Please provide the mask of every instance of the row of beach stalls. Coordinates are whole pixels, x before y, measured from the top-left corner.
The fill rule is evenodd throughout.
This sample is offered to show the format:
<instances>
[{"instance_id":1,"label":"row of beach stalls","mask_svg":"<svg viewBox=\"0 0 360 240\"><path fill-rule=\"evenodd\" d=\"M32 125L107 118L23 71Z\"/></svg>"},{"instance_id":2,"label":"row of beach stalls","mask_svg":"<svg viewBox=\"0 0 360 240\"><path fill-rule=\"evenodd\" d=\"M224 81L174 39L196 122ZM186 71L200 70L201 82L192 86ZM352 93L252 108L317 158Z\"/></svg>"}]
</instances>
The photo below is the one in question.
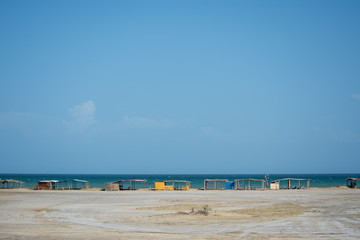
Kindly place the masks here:
<instances>
[{"instance_id":1,"label":"row of beach stalls","mask_svg":"<svg viewBox=\"0 0 360 240\"><path fill-rule=\"evenodd\" d=\"M144 180L135 179L131 180L120 180L112 182L109 182L105 184L105 191L110 191L129 190L146 189L147 187L147 180ZM154 181L155 187L153 190L190 190L190 181L182 180L168 180L166 181Z\"/></svg>"},{"instance_id":2,"label":"row of beach stalls","mask_svg":"<svg viewBox=\"0 0 360 240\"><path fill-rule=\"evenodd\" d=\"M38 185L34 186L33 189L38 190L80 190L84 189L85 190L89 189L89 182L84 180L74 179L70 179L72 180L42 180L38 182ZM22 188L26 188L26 183L22 181L12 179L8 179L4 180L0 179L0 189L11 189Z\"/></svg>"},{"instance_id":3,"label":"row of beach stalls","mask_svg":"<svg viewBox=\"0 0 360 240\"><path fill-rule=\"evenodd\" d=\"M247 179L237 179L233 181L229 181L228 179L204 179L204 185L203 190L246 190L265 189L269 188L273 190L282 189L308 189L310 186L310 179L285 178L271 181L269 187L268 181L261 179L245 178ZM141 179L134 179L130 180L120 180L112 182L105 183L105 191L133 190L141 189L160 190L181 190L183 191L190 190L190 181L180 180L154 181L154 189L150 188L147 184L147 180Z\"/></svg>"},{"instance_id":4,"label":"row of beach stalls","mask_svg":"<svg viewBox=\"0 0 360 240\"><path fill-rule=\"evenodd\" d=\"M242 190L265 189L277 190L278 189L310 189L310 179L286 178L276 180L269 182L264 179L259 179L247 178L245 179L238 179L231 181L227 179L205 179L204 182L203 190ZM147 180L139 179L127 179L125 180L121 180L106 183L105 188L106 191L133 190L141 189L160 190L190 190L190 181L182 180L153 181L155 186L153 189L147 184ZM69 180L41 180L33 189L40 190L85 190L89 189L89 182L84 180L74 179ZM12 179L0 180L0 189L5 189L26 188L26 183L22 181ZM349 188L359 188L360 178L347 178L346 183Z\"/></svg>"},{"instance_id":5,"label":"row of beach stalls","mask_svg":"<svg viewBox=\"0 0 360 240\"><path fill-rule=\"evenodd\" d=\"M308 189L310 186L310 179L287 178L275 180L270 182L270 186L268 186L268 182L264 179L259 179L248 178L244 179L237 179L233 181L229 181L228 179L204 179L204 190L249 190L262 189L266 189L270 188L271 190L286 189Z\"/></svg>"}]
</instances>

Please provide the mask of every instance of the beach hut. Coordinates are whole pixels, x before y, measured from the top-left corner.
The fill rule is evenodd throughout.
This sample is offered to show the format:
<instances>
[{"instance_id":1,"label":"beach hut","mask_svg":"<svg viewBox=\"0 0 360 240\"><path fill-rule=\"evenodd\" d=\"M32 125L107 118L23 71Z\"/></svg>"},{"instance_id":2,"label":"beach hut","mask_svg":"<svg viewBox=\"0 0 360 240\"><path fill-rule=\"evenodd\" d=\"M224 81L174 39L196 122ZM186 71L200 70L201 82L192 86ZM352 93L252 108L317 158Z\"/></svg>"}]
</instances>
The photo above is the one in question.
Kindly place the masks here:
<instances>
[{"instance_id":1,"label":"beach hut","mask_svg":"<svg viewBox=\"0 0 360 240\"><path fill-rule=\"evenodd\" d=\"M69 189L72 190L88 190L89 188L89 182L84 180L74 179L69 181Z\"/></svg>"},{"instance_id":2,"label":"beach hut","mask_svg":"<svg viewBox=\"0 0 360 240\"><path fill-rule=\"evenodd\" d=\"M174 183L175 186L174 187L175 190L181 190L185 191L190 190L190 183L191 183L190 181L182 180L175 180Z\"/></svg>"},{"instance_id":3,"label":"beach hut","mask_svg":"<svg viewBox=\"0 0 360 240\"><path fill-rule=\"evenodd\" d=\"M174 186L166 186L166 182L164 181L154 181L155 186L155 190L174 190L173 187Z\"/></svg>"},{"instance_id":4,"label":"beach hut","mask_svg":"<svg viewBox=\"0 0 360 240\"><path fill-rule=\"evenodd\" d=\"M105 191L119 191L119 184L116 180L116 182L107 182L105 185Z\"/></svg>"},{"instance_id":5,"label":"beach hut","mask_svg":"<svg viewBox=\"0 0 360 240\"><path fill-rule=\"evenodd\" d=\"M119 190L130 190L145 189L146 187L147 180L139 179L133 179L129 180L119 180L117 181L119 185ZM135 187L137 186L136 183L137 183L141 185L141 187Z\"/></svg>"},{"instance_id":6,"label":"beach hut","mask_svg":"<svg viewBox=\"0 0 360 240\"><path fill-rule=\"evenodd\" d=\"M228 182L228 179L205 179L204 182L204 190L225 190L226 188L226 182Z\"/></svg>"},{"instance_id":7,"label":"beach hut","mask_svg":"<svg viewBox=\"0 0 360 240\"><path fill-rule=\"evenodd\" d=\"M309 189L310 185L310 180L312 179L307 179L289 178L283 178L285 179L280 179L272 181L271 184L273 184L274 188L273 189L300 189L306 188ZM305 182L306 180L306 187L301 185L302 182ZM285 182L285 186L283 187L281 187L281 182ZM292 181L293 183L294 181L298 184L295 184L291 185ZM271 190L272 188L270 186Z\"/></svg>"},{"instance_id":8,"label":"beach hut","mask_svg":"<svg viewBox=\"0 0 360 240\"><path fill-rule=\"evenodd\" d=\"M88 181L76 179L71 179L73 180L64 180L56 182L55 185L54 189L59 190L88 190L89 188L89 183Z\"/></svg>"},{"instance_id":9,"label":"beach hut","mask_svg":"<svg viewBox=\"0 0 360 240\"><path fill-rule=\"evenodd\" d=\"M106 183L105 187L105 191L111 191L128 190L132 190L145 189L146 187L147 180L139 179L128 179L124 180L120 180ZM142 186L140 187L139 188L139 183Z\"/></svg>"},{"instance_id":10,"label":"beach hut","mask_svg":"<svg viewBox=\"0 0 360 240\"><path fill-rule=\"evenodd\" d=\"M244 190L248 189L249 190L260 189L265 189L266 184L266 180L260 179L246 178L248 179L238 179L234 180L235 184L235 189L238 190Z\"/></svg>"},{"instance_id":11,"label":"beach hut","mask_svg":"<svg viewBox=\"0 0 360 240\"><path fill-rule=\"evenodd\" d=\"M0 189L8 189L21 188L25 188L26 184L24 182L17 180L11 179L1 180L0 178Z\"/></svg>"},{"instance_id":12,"label":"beach hut","mask_svg":"<svg viewBox=\"0 0 360 240\"><path fill-rule=\"evenodd\" d=\"M85 190L89 189L89 182L84 180L74 179L70 180L61 180L63 181L55 180L43 180L38 182L37 190L79 190L83 189Z\"/></svg>"},{"instance_id":13,"label":"beach hut","mask_svg":"<svg viewBox=\"0 0 360 240\"><path fill-rule=\"evenodd\" d=\"M359 188L359 187L357 183L359 180L360 182L360 178L349 178L345 181L347 182L347 186L350 188Z\"/></svg>"},{"instance_id":14,"label":"beach hut","mask_svg":"<svg viewBox=\"0 0 360 240\"><path fill-rule=\"evenodd\" d=\"M190 181L182 180L168 180L166 181L154 181L155 185L155 190L190 190Z\"/></svg>"},{"instance_id":15,"label":"beach hut","mask_svg":"<svg viewBox=\"0 0 360 240\"><path fill-rule=\"evenodd\" d=\"M43 181L39 181L38 184L37 189L40 190L52 190L57 189L60 183L60 181L56 180L41 180Z\"/></svg>"},{"instance_id":16,"label":"beach hut","mask_svg":"<svg viewBox=\"0 0 360 240\"><path fill-rule=\"evenodd\" d=\"M272 181L270 184L270 189L272 190L276 190L280 189L280 182L278 181Z\"/></svg>"}]
</instances>

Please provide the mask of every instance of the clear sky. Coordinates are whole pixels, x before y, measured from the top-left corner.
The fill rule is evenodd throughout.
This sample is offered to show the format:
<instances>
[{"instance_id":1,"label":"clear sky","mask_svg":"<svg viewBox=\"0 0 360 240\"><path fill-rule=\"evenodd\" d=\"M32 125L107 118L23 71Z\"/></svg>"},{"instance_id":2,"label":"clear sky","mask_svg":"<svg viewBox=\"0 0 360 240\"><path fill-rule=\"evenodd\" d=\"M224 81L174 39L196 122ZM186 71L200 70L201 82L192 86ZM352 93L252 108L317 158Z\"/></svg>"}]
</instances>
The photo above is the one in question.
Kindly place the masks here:
<instances>
[{"instance_id":1,"label":"clear sky","mask_svg":"<svg viewBox=\"0 0 360 240\"><path fill-rule=\"evenodd\" d=\"M0 7L0 173L250 173L360 173L360 1L145 1L19 1L2 0Z\"/></svg>"}]
</instances>

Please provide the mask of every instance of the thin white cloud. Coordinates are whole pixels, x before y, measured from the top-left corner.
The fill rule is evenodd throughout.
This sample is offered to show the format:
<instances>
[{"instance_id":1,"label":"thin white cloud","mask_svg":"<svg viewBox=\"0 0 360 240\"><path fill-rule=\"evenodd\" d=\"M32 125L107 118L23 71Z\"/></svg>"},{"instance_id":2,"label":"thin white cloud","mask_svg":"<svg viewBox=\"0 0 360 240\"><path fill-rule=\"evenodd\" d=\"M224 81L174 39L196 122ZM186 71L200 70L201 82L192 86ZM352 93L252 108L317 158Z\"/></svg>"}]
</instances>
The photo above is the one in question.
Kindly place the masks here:
<instances>
[{"instance_id":1,"label":"thin white cloud","mask_svg":"<svg viewBox=\"0 0 360 240\"><path fill-rule=\"evenodd\" d=\"M139 117L132 117L124 116L122 120L125 125L133 127L149 128L150 127L170 127L174 125L175 123L175 121L167 119L158 119Z\"/></svg>"},{"instance_id":2,"label":"thin white cloud","mask_svg":"<svg viewBox=\"0 0 360 240\"><path fill-rule=\"evenodd\" d=\"M84 126L89 126L95 123L95 115L96 107L92 100L90 100L88 101L83 103L79 105L77 105L69 109L68 110L68 111L73 117L76 122Z\"/></svg>"},{"instance_id":3,"label":"thin white cloud","mask_svg":"<svg viewBox=\"0 0 360 240\"><path fill-rule=\"evenodd\" d=\"M353 93L352 98L359 100L360 100L360 94L354 94Z\"/></svg>"},{"instance_id":4,"label":"thin white cloud","mask_svg":"<svg viewBox=\"0 0 360 240\"><path fill-rule=\"evenodd\" d=\"M68 112L72 118L71 121L65 121L64 123L70 132L86 130L85 129L96 123L95 116L96 107L93 101L91 100L90 100L78 105L76 105L68 109Z\"/></svg>"}]
</instances>

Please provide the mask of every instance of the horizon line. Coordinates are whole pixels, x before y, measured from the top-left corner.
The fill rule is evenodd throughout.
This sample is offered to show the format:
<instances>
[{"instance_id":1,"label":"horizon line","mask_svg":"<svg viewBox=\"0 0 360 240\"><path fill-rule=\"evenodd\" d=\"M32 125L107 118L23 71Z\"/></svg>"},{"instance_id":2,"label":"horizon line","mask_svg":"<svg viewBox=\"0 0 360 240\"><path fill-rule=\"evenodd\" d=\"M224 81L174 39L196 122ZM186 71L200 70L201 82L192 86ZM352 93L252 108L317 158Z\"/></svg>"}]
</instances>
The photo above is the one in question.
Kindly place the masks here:
<instances>
[{"instance_id":1,"label":"horizon line","mask_svg":"<svg viewBox=\"0 0 360 240\"><path fill-rule=\"evenodd\" d=\"M0 173L1 176L1 174L14 175L18 174L29 175L35 174L42 175L265 175L269 175L273 174L273 175L294 174L306 175L315 174L320 174L318 175L325 174L360 174L360 173L356 173L352 172L354 173Z\"/></svg>"}]
</instances>

